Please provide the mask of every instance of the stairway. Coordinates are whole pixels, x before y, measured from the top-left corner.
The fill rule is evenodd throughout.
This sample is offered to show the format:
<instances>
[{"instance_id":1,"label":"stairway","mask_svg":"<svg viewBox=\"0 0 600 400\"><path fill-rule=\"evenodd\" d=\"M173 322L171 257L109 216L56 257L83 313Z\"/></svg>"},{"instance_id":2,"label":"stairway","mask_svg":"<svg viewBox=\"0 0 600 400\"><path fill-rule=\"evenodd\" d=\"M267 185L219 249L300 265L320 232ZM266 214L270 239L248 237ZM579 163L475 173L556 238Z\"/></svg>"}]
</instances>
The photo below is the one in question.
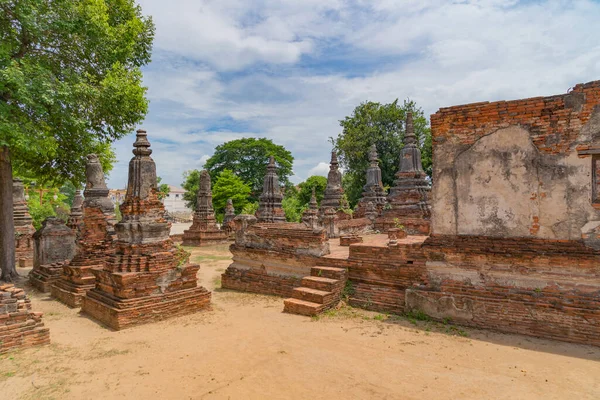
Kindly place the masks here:
<instances>
[{"instance_id":1,"label":"stairway","mask_svg":"<svg viewBox=\"0 0 600 400\"><path fill-rule=\"evenodd\" d=\"M311 269L311 275L307 276L302 279L302 287L298 287L293 289L292 298L284 299L284 312L309 316L313 316L319 313L336 306L339 302L347 279L347 271L343 268L339 268L316 266Z\"/></svg>"}]
</instances>

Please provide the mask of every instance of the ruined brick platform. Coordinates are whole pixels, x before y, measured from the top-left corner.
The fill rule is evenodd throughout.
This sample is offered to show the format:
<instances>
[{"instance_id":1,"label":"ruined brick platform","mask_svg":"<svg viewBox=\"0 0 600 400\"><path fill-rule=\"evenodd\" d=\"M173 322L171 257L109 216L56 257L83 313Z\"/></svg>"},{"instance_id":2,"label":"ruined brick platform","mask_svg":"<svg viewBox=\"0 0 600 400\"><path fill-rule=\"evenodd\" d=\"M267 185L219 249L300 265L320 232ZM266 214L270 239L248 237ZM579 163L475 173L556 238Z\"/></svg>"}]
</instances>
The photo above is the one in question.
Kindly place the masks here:
<instances>
[{"instance_id":1,"label":"ruined brick platform","mask_svg":"<svg viewBox=\"0 0 600 400\"><path fill-rule=\"evenodd\" d=\"M59 280L62 274L65 263L59 263L55 263L42 265L31 271L29 277L29 281L31 285L40 291L44 293L50 293L53 285Z\"/></svg>"},{"instance_id":2,"label":"ruined brick platform","mask_svg":"<svg viewBox=\"0 0 600 400\"><path fill-rule=\"evenodd\" d=\"M30 300L22 289L18 288L11 284L0 285L0 354L13 350L35 346L49 344L50 340L49 329L45 327L42 321L42 312L31 312L31 304Z\"/></svg>"},{"instance_id":3,"label":"ruined brick platform","mask_svg":"<svg viewBox=\"0 0 600 400\"><path fill-rule=\"evenodd\" d=\"M236 228L236 243L229 246L233 256L233 261L222 276L222 288L265 294L276 295L284 297L291 297L295 288L301 286L302 279L310 273L312 267L316 266L320 256L330 253L324 229L313 230L303 224L287 223L256 223L255 217L242 215L235 218Z\"/></svg>"},{"instance_id":4,"label":"ruined brick platform","mask_svg":"<svg viewBox=\"0 0 600 400\"><path fill-rule=\"evenodd\" d=\"M118 330L141 324L159 321L169 318L194 313L208 308L211 300L211 292L202 287L179 290L175 292L158 294L137 298L123 300L98 290L90 290L86 295L84 308L85 313L112 329Z\"/></svg>"}]
</instances>

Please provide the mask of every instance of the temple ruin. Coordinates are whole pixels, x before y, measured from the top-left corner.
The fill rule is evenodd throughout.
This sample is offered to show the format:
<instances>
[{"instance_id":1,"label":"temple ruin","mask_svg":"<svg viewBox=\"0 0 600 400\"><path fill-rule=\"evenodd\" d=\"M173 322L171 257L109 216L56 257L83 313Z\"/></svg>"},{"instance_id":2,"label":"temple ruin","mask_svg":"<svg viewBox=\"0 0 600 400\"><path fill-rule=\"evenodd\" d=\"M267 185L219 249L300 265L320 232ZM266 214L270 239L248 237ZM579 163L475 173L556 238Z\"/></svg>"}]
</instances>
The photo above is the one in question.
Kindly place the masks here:
<instances>
[{"instance_id":1,"label":"temple ruin","mask_svg":"<svg viewBox=\"0 0 600 400\"><path fill-rule=\"evenodd\" d=\"M45 293L51 291L51 287L60 277L63 271L63 267L71 261L75 255L77 250L76 243L76 231L67 226L63 221L55 217L50 217L43 221L42 226L33 236L34 242L34 264L29 276L30 283L39 290Z\"/></svg>"},{"instance_id":2,"label":"temple ruin","mask_svg":"<svg viewBox=\"0 0 600 400\"><path fill-rule=\"evenodd\" d=\"M15 233L15 259L17 266L25 268L33 266L33 256L34 252L33 243L33 236L35 229L32 223L33 221L29 213L27 202L25 198L24 187L23 182L19 179L13 179L13 217Z\"/></svg>"},{"instance_id":3,"label":"temple ruin","mask_svg":"<svg viewBox=\"0 0 600 400\"><path fill-rule=\"evenodd\" d=\"M365 190L357 218L339 219L339 190L334 191L338 176L336 156L332 156L327 204L316 217L314 200L305 212L301 224L261 224L245 215L236 217L236 243L231 246L234 261L222 277L224 288L285 296L284 311L312 316L339 300L339 287L350 284L349 304L373 310L396 313L418 310L437 320L451 320L458 324L580 343L600 345L600 269L600 223L596 158L600 152L600 81L576 85L568 94L512 101L486 102L440 109L431 119L433 139L433 191L424 171L412 124L412 114L407 114L405 141L395 182L383 204L380 189ZM353 226L361 226L361 221L371 220L372 234L360 233L357 243L344 243L350 236L343 233ZM377 183L376 156L371 148L367 183Z\"/></svg>"},{"instance_id":4,"label":"temple ruin","mask_svg":"<svg viewBox=\"0 0 600 400\"><path fill-rule=\"evenodd\" d=\"M70 263L63 266L63 272L59 279L55 281L51 288L52 296L70 307L80 307L85 293L94 287L95 279L93 269L102 269L108 257L115 251L113 242L115 235L114 226L116 222L114 207L108 196L109 190L106 185L103 171L98 157L93 154L87 156L86 171L86 184L84 192L83 213L83 220L79 225L79 233L77 239L77 253Z\"/></svg>"},{"instance_id":5,"label":"temple ruin","mask_svg":"<svg viewBox=\"0 0 600 400\"><path fill-rule=\"evenodd\" d=\"M197 195L197 201L196 210L193 215L193 222L190 228L183 233L183 245L188 246L198 246L222 243L228 240L229 232L222 229L217 226L212 200L211 179L207 170L202 170L200 176L200 180L199 189Z\"/></svg>"},{"instance_id":6,"label":"temple ruin","mask_svg":"<svg viewBox=\"0 0 600 400\"><path fill-rule=\"evenodd\" d=\"M137 130L133 153L134 157L130 160L127 191L124 201L120 206L122 220L114 226L118 237L112 244L115 251L108 256L101 268L92 270L96 280L95 287L86 293L81 311L113 329L118 330L145 323L191 313L207 308L210 304L211 292L198 285L196 274L201 266L188 263L189 254L182 249L176 247L169 235L171 225L165 218L165 209L157 194L156 165L150 156L152 152L145 130Z\"/></svg>"}]
</instances>

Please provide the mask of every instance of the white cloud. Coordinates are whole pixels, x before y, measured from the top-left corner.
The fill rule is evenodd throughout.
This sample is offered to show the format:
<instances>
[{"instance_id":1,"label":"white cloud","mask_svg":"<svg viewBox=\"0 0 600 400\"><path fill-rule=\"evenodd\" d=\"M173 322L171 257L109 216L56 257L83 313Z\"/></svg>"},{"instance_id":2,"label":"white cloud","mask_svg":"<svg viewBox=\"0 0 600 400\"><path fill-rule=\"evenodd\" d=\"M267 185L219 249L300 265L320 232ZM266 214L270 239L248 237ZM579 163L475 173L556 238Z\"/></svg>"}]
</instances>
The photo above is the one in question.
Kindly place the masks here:
<instances>
[{"instance_id":1,"label":"white cloud","mask_svg":"<svg viewBox=\"0 0 600 400\"><path fill-rule=\"evenodd\" d=\"M317 165L308 171L308 176L318 175L321 176L327 176L329 171L329 167L330 167L329 163L323 162L319 162Z\"/></svg>"},{"instance_id":2,"label":"white cloud","mask_svg":"<svg viewBox=\"0 0 600 400\"><path fill-rule=\"evenodd\" d=\"M364 100L386 102L411 97L429 114L442 107L478 101L508 99L563 93L574 84L600 78L600 46L597 42L600 4L590 1L568 1L554 0L520 3L514 0L467 0L452 2L440 0L259 0L177 0L171 1L141 0L144 13L153 15L157 28L153 62L144 73L144 82L149 88L150 112L144 125L152 142L159 171L166 183L179 184L183 170L201 167L201 161L212 154L215 146L228 140L246 136L267 137L289 149L295 157L293 181L298 182L317 172L326 174L331 146L329 139L340 132L339 121ZM117 145L118 156L124 158L111 175L111 184L124 185L132 140L131 136Z\"/></svg>"}]
</instances>

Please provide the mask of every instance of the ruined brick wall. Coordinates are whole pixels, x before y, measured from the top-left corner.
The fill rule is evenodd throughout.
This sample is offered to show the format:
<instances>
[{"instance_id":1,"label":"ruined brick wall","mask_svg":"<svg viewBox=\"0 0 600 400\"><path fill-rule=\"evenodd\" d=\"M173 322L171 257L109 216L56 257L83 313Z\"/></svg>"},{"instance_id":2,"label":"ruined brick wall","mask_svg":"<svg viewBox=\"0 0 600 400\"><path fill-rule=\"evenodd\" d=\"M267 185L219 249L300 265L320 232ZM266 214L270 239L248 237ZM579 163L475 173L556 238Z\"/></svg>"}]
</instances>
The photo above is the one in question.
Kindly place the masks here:
<instances>
[{"instance_id":1,"label":"ruined brick wall","mask_svg":"<svg viewBox=\"0 0 600 400\"><path fill-rule=\"evenodd\" d=\"M0 285L0 354L16 349L46 344L50 344L49 329L44 327L42 320L42 312L31 312L31 304L30 300L22 289L18 288L11 284Z\"/></svg>"},{"instance_id":2,"label":"ruined brick wall","mask_svg":"<svg viewBox=\"0 0 600 400\"><path fill-rule=\"evenodd\" d=\"M431 116L433 151L432 232L436 234L473 235L500 237L533 237L551 239L578 239L600 224L600 216L594 207L592 196L593 192L592 155L577 151L595 146L600 140L600 80L575 86L568 94L511 101L487 102L444 108Z\"/></svg>"},{"instance_id":3,"label":"ruined brick wall","mask_svg":"<svg viewBox=\"0 0 600 400\"><path fill-rule=\"evenodd\" d=\"M406 295L406 306L410 309L418 309L437 319L449 318L458 323L483 328L580 343L600 345L600 252L584 245L583 241L482 237L443 235L434 235L425 242L423 249L428 259L426 269L427 276L422 286L410 288Z\"/></svg>"},{"instance_id":4,"label":"ruined brick wall","mask_svg":"<svg viewBox=\"0 0 600 400\"><path fill-rule=\"evenodd\" d=\"M405 305L405 292L407 288L424 284L426 280L425 257L421 249L421 245L424 238L419 239L414 237L410 240L414 243L402 243L395 247L374 246L362 244L351 245L349 258L345 260L324 257L319 260L319 265L324 266L348 269L348 278L350 285L346 292L349 296L350 305L376 311L396 313L403 313Z\"/></svg>"}]
</instances>

